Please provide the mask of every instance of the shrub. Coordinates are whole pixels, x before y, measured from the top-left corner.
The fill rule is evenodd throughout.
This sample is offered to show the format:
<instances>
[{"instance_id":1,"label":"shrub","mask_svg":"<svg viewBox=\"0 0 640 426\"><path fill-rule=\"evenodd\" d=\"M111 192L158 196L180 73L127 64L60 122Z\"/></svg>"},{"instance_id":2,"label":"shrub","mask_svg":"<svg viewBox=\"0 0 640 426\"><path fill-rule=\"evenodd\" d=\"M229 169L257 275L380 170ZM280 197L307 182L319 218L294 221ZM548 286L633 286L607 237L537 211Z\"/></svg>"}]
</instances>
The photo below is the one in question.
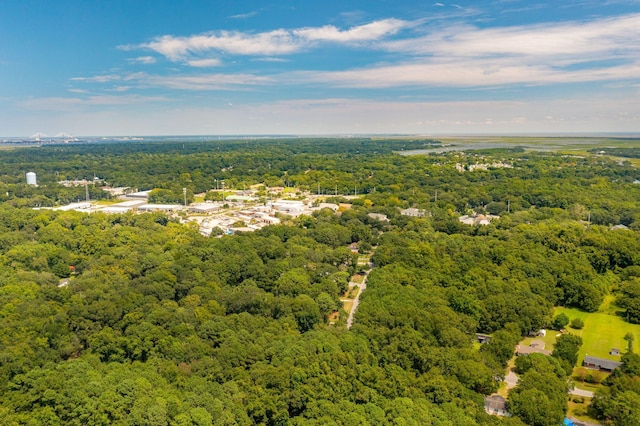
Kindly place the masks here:
<instances>
[{"instance_id":1,"label":"shrub","mask_svg":"<svg viewBox=\"0 0 640 426\"><path fill-rule=\"evenodd\" d=\"M582 329L584 326L584 322L582 319L578 318L575 318L571 320L570 324L569 324L571 328L578 330Z\"/></svg>"}]
</instances>

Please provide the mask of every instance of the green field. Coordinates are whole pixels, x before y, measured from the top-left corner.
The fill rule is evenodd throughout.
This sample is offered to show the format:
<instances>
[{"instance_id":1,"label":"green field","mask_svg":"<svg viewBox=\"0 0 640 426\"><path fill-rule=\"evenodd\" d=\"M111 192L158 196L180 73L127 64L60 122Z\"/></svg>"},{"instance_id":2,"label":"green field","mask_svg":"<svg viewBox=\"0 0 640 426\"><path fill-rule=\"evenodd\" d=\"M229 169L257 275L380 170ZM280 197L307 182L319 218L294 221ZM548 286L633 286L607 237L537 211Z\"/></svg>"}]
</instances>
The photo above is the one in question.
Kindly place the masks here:
<instances>
[{"instance_id":1,"label":"green field","mask_svg":"<svg viewBox=\"0 0 640 426\"><path fill-rule=\"evenodd\" d=\"M609 355L610 348L618 348L624 353L627 347L627 342L623 339L626 333L630 332L635 336L634 347L634 352L640 352L640 325L628 324L621 317L604 312L588 313L573 308L555 308L554 315L565 313L570 319L577 318L581 318L584 322L584 328L581 330L567 329L572 333L581 336L583 340L583 344L579 352L578 365L581 365L585 355L587 354L601 358L615 360L620 360L620 357Z\"/></svg>"}]
</instances>

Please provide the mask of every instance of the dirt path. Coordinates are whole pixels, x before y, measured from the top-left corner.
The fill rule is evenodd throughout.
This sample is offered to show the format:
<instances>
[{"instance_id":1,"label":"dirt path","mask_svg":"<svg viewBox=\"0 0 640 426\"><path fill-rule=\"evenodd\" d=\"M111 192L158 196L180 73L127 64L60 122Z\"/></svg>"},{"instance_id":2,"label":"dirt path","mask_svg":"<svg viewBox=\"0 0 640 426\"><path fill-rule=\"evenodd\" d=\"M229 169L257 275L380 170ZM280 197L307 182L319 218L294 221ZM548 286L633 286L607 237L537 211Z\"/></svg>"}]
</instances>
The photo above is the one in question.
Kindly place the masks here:
<instances>
[{"instance_id":1,"label":"dirt path","mask_svg":"<svg viewBox=\"0 0 640 426\"><path fill-rule=\"evenodd\" d=\"M354 284L359 286L359 290L355 298L347 320L347 329L350 329L353 324L354 320L354 316L356 311L359 304L359 300L361 295L366 289L366 285L369 273L373 267L373 263L369 261L368 266L368 270L364 271L364 275L363 280L361 284Z\"/></svg>"}]
</instances>

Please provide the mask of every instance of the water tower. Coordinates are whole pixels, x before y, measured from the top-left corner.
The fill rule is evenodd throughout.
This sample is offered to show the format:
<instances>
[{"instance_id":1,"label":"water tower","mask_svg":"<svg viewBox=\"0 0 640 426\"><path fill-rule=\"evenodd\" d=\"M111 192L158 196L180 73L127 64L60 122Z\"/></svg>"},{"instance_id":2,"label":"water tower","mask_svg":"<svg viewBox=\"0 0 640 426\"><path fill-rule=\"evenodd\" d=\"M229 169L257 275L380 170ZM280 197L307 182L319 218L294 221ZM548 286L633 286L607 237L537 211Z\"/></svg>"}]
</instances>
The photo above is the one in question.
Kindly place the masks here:
<instances>
[{"instance_id":1,"label":"water tower","mask_svg":"<svg viewBox=\"0 0 640 426\"><path fill-rule=\"evenodd\" d=\"M37 184L36 173L32 172L28 172L27 174L26 172L26 181L28 185L37 186Z\"/></svg>"}]
</instances>

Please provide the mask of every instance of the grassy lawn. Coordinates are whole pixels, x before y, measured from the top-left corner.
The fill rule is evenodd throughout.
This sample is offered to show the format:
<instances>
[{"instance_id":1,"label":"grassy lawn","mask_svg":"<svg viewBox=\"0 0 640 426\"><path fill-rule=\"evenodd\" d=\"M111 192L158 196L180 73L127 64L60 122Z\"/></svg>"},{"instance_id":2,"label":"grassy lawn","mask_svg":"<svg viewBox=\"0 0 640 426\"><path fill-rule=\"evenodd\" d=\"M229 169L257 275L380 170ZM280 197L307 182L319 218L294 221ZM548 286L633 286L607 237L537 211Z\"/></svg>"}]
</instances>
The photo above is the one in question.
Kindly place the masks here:
<instances>
[{"instance_id":1,"label":"grassy lawn","mask_svg":"<svg viewBox=\"0 0 640 426\"><path fill-rule=\"evenodd\" d=\"M363 256L359 256L358 259L358 265L368 265L371 256L369 255L365 255Z\"/></svg>"},{"instance_id":2,"label":"grassy lawn","mask_svg":"<svg viewBox=\"0 0 640 426\"><path fill-rule=\"evenodd\" d=\"M364 276L359 274L354 274L356 275L352 276L351 281L355 283L360 284L364 281Z\"/></svg>"},{"instance_id":3,"label":"grassy lawn","mask_svg":"<svg viewBox=\"0 0 640 426\"><path fill-rule=\"evenodd\" d=\"M586 411L589 404L592 398L582 398L583 402L582 403L573 401L574 397L570 396L568 403L568 409L567 416L571 416L583 421L588 422L594 423L598 423L596 420L586 415ZM579 397L577 400L580 401Z\"/></svg>"},{"instance_id":4,"label":"grassy lawn","mask_svg":"<svg viewBox=\"0 0 640 426\"><path fill-rule=\"evenodd\" d=\"M580 350L578 360L578 365L581 365L585 355L587 354L601 358L615 360L620 360L620 357L609 355L609 351L613 348L618 348L626 352L627 343L624 339L625 334L630 332L635 336L634 351L639 353L640 349L640 325L626 323L621 317L608 313L616 310L611 306L611 300L603 302L603 312L589 313L570 308L556 308L554 312L554 316L564 312L570 319L577 318L581 318L584 322L584 328L581 330L567 329L572 333L581 336L583 340L583 344Z\"/></svg>"},{"instance_id":5,"label":"grassy lawn","mask_svg":"<svg viewBox=\"0 0 640 426\"><path fill-rule=\"evenodd\" d=\"M353 299L355 299L357 296L360 290L360 287L358 286L354 286L351 290L349 295L348 298Z\"/></svg>"},{"instance_id":6,"label":"grassy lawn","mask_svg":"<svg viewBox=\"0 0 640 426\"><path fill-rule=\"evenodd\" d=\"M96 201L92 200L91 202L97 205L110 205L120 203L124 201L125 200L114 198L111 199L95 200Z\"/></svg>"},{"instance_id":7,"label":"grassy lawn","mask_svg":"<svg viewBox=\"0 0 640 426\"><path fill-rule=\"evenodd\" d=\"M546 336L527 337L523 339L520 343L520 345L529 346L533 340L542 340L545 344L545 349L552 351L554 347L557 338L556 335L559 334L556 330L547 329Z\"/></svg>"}]
</instances>

